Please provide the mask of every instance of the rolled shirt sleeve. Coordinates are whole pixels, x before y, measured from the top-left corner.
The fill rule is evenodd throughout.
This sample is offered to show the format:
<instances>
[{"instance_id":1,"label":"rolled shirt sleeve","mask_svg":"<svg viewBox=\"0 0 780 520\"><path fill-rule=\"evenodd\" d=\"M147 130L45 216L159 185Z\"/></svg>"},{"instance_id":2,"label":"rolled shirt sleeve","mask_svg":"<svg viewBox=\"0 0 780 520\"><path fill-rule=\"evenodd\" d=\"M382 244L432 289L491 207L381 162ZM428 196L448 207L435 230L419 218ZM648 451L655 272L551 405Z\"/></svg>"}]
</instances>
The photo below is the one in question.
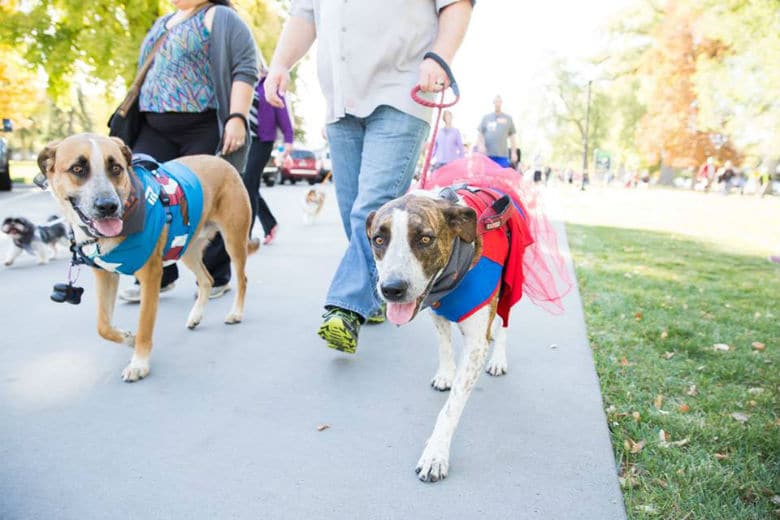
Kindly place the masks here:
<instances>
[{"instance_id":1,"label":"rolled shirt sleeve","mask_svg":"<svg viewBox=\"0 0 780 520\"><path fill-rule=\"evenodd\" d=\"M293 0L292 7L291 5L290 15L293 16L302 18L312 23L315 21L314 12L313 0Z\"/></svg>"}]
</instances>

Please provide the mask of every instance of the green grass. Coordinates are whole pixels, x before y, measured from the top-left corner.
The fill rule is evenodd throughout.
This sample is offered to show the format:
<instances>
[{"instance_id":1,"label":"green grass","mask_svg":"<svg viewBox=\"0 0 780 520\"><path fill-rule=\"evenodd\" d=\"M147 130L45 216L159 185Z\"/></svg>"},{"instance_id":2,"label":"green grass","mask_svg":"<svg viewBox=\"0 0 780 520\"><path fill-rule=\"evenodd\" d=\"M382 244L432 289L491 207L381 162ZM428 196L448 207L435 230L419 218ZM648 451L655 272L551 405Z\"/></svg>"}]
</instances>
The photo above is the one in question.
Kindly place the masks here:
<instances>
[{"instance_id":1,"label":"green grass","mask_svg":"<svg viewBox=\"0 0 780 520\"><path fill-rule=\"evenodd\" d=\"M780 267L762 258L731 253L723 247L662 233L568 224L568 233L583 301L591 344L603 393L615 456L620 466L622 487L629 518L710 519L760 519L780 517L780 477ZM684 441L681 446L664 446L659 437L660 429L671 435L667 442ZM738 411L749 416L743 423L730 415ZM636 453L630 453L631 442L646 444ZM712 348L717 342L731 346L727 352ZM765 344L763 352L752 348L753 341ZM658 396L663 396L660 410L655 407Z\"/></svg>"},{"instance_id":2,"label":"green grass","mask_svg":"<svg viewBox=\"0 0 780 520\"><path fill-rule=\"evenodd\" d=\"M9 166L10 176L13 182L31 184L34 177L38 174L39 170L35 161L10 161Z\"/></svg>"}]
</instances>

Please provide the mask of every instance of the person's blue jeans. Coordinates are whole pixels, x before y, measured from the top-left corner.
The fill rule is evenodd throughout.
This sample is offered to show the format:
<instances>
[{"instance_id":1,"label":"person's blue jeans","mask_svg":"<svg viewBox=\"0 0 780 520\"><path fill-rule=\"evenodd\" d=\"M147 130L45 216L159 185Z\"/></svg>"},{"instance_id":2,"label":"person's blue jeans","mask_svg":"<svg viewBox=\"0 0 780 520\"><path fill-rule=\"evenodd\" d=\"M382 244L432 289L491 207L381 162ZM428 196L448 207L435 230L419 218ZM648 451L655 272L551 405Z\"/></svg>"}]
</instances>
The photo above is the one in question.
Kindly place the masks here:
<instances>
[{"instance_id":1,"label":"person's blue jeans","mask_svg":"<svg viewBox=\"0 0 780 520\"><path fill-rule=\"evenodd\" d=\"M361 118L348 115L326 126L326 130L331 153L334 180L340 215L349 243L331 283L325 302L325 308L335 306L358 313L365 319L379 308L380 302L375 290L376 269L365 229L365 221L368 214L385 203L404 194L410 186L423 141L429 129L428 123L391 107L382 105L377 108L367 117Z\"/></svg>"}]
</instances>

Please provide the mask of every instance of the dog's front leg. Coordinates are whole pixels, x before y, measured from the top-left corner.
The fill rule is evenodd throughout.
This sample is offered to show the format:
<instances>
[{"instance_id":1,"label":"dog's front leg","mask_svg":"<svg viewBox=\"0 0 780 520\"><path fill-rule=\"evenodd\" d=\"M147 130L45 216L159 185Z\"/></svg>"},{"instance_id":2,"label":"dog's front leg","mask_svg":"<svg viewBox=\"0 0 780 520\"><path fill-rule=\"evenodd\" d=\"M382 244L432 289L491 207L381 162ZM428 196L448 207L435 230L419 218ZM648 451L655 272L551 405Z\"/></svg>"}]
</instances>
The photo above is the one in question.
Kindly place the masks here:
<instances>
[{"instance_id":1,"label":"dog's front leg","mask_svg":"<svg viewBox=\"0 0 780 520\"><path fill-rule=\"evenodd\" d=\"M446 477L448 472L450 447L452 438L468 398L483 368L488 348L487 329L493 310L488 305L462 322L460 328L464 336L464 346L463 359L458 369L447 401L439 414L433 431L417 464L416 470L421 481L435 482Z\"/></svg>"},{"instance_id":2,"label":"dog's front leg","mask_svg":"<svg viewBox=\"0 0 780 520\"><path fill-rule=\"evenodd\" d=\"M12 243L11 249L9 251L4 263L5 266L11 266L16 259L23 251L23 249L19 247Z\"/></svg>"},{"instance_id":3,"label":"dog's front leg","mask_svg":"<svg viewBox=\"0 0 780 520\"><path fill-rule=\"evenodd\" d=\"M437 371L431 382L431 386L435 389L441 391L445 391L451 388L455 374L456 367L453 354L452 343L452 325L450 321L432 312L430 312L437 332L438 340L439 364Z\"/></svg>"},{"instance_id":4,"label":"dog's front leg","mask_svg":"<svg viewBox=\"0 0 780 520\"><path fill-rule=\"evenodd\" d=\"M134 352L130 362L122 373L122 377L125 382L134 382L147 376L150 370L150 355L152 347L153 332L157 314L162 274L162 253L159 246L144 266L135 273L140 283L140 307L139 318L134 347Z\"/></svg>"},{"instance_id":5,"label":"dog's front leg","mask_svg":"<svg viewBox=\"0 0 780 520\"><path fill-rule=\"evenodd\" d=\"M121 343L131 347L134 345L134 338L133 333L115 328L112 324L117 292L119 281L119 275L105 270L97 268L93 270L95 275L97 299L97 329L100 336L110 341L117 343Z\"/></svg>"},{"instance_id":6,"label":"dog's front leg","mask_svg":"<svg viewBox=\"0 0 780 520\"><path fill-rule=\"evenodd\" d=\"M508 369L507 352L507 328L503 327L503 320L497 316L494 320L495 324L494 345L492 354L487 364L486 372L493 376L500 376L506 374Z\"/></svg>"}]
</instances>

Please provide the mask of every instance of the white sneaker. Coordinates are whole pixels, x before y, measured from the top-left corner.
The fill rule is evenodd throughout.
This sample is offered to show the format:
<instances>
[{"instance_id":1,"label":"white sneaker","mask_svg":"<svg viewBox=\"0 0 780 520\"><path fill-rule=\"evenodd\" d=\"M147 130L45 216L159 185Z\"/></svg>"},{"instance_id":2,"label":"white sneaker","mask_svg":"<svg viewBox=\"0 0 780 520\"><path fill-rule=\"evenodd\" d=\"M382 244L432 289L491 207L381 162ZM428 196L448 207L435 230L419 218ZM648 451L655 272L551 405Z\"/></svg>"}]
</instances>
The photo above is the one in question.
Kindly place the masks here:
<instances>
[{"instance_id":1,"label":"white sneaker","mask_svg":"<svg viewBox=\"0 0 780 520\"><path fill-rule=\"evenodd\" d=\"M209 299L215 299L220 297L231 290L230 284L224 284L226 285L216 286L211 288L209 296Z\"/></svg>"},{"instance_id":2,"label":"white sneaker","mask_svg":"<svg viewBox=\"0 0 780 520\"><path fill-rule=\"evenodd\" d=\"M129 303L139 303L141 299L140 286L136 284L134 284L118 293L118 297L122 300ZM175 282L172 282L160 288L160 294L167 292L171 290L175 287Z\"/></svg>"}]
</instances>

